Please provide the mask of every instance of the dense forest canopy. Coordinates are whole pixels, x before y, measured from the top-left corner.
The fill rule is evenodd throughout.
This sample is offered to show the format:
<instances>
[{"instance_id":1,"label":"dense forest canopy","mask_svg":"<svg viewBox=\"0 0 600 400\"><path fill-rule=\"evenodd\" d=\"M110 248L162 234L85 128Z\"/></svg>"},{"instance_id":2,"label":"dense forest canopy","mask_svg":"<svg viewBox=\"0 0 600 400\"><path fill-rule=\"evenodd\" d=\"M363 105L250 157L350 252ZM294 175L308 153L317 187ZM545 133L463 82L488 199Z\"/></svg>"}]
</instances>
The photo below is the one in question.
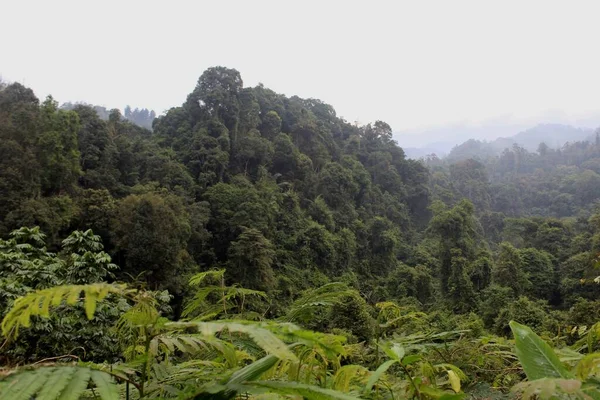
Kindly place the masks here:
<instances>
[{"instance_id":1,"label":"dense forest canopy","mask_svg":"<svg viewBox=\"0 0 600 400\"><path fill-rule=\"evenodd\" d=\"M319 100L283 96L261 85L245 88L239 71L216 66L205 71L183 103L158 117L147 109L100 111L86 104L70 104L61 108L51 96L41 102L32 90L17 83L0 85L0 238L0 299L4 334L13 341L0 354L6 365L29 363L69 353L74 347L85 346L84 362L133 362L138 374L112 377L134 384L143 398L145 381L166 382L167 370L151 369L150 353L158 366L164 360L150 343L157 337L172 352L201 346L194 338L168 345L163 336L191 330L190 320L209 325L193 325L213 334L227 330L230 342L206 345L219 351L242 345L231 338L232 331L257 337L246 325L219 325L214 321L235 319L292 322L315 332L303 335L285 325L254 326L286 340L297 339L323 357L322 370L305 381L327 389L327 376L340 371L327 359L355 366L352 374L362 373L366 383L385 353L389 359L379 377L395 362L400 376L410 380L392 383L414 398L437 398L461 391L460 382L506 389L524 377L513 359L497 352L473 362L474 350L496 345L495 352L511 351L510 330L535 335L511 320L523 323L561 345L572 345L588 334L590 352L598 346L588 330L600 317L597 262L600 249L600 141L573 142L554 150L541 142L536 153L515 145L498 155L486 153L475 140L454 149L447 159L410 160L392 138L392 127L380 120L360 127L337 116L335 108ZM431 349L421 342L447 340L446 348L418 358L421 368L434 368L418 378L404 352ZM260 348L247 349L247 358L210 366L216 376L224 376L261 358ZM136 347L120 347L124 337L132 343L145 343L143 368L135 362ZM40 306L15 319L25 303L20 297ZM401 336L407 341L401 351L393 344L377 344ZM86 309L69 314L63 298ZM316 332L336 333L335 345ZM279 359L296 357L276 346ZM363 396L388 396L372 391L374 379ZM431 384L440 372L448 380ZM341 348L346 339L356 353ZM257 342L268 355L274 348ZM233 385L220 388L231 396ZM90 375L99 389L101 377ZM61 306L50 316L49 305ZM144 324L131 316L144 314ZM135 289L135 296L117 281ZM165 325L164 318L181 321Z\"/></svg>"}]
</instances>

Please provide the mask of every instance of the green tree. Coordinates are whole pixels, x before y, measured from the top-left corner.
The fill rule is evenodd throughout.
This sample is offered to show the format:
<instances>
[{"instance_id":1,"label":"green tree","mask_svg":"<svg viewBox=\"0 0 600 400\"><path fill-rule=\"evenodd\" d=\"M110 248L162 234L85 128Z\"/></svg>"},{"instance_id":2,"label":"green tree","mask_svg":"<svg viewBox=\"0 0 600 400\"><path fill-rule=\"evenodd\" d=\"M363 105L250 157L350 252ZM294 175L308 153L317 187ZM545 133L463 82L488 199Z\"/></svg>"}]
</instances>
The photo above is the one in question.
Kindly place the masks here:
<instances>
[{"instance_id":1,"label":"green tree","mask_svg":"<svg viewBox=\"0 0 600 400\"><path fill-rule=\"evenodd\" d=\"M140 276L154 289L168 289L173 293L180 294L185 286L186 274L189 270L192 263L186 248L191 231L188 213L180 199L172 195L163 195L156 193L146 193L139 195L130 195L119 202L116 209L112 227L113 239L117 253L118 260L122 260L123 266L122 272L134 277Z\"/></svg>"},{"instance_id":2,"label":"green tree","mask_svg":"<svg viewBox=\"0 0 600 400\"><path fill-rule=\"evenodd\" d=\"M504 242L500 244L498 257L493 275L493 282L499 285L510 287L517 296L522 294L530 288L531 284L523 268L521 255L517 249L508 243Z\"/></svg>"},{"instance_id":3,"label":"green tree","mask_svg":"<svg viewBox=\"0 0 600 400\"><path fill-rule=\"evenodd\" d=\"M246 286L260 290L267 291L272 290L275 285L275 276L272 268L275 254L273 244L268 240L257 229L243 227L242 231L235 241L231 242L228 252L228 269L230 277L234 282L238 282Z\"/></svg>"},{"instance_id":4,"label":"green tree","mask_svg":"<svg viewBox=\"0 0 600 400\"><path fill-rule=\"evenodd\" d=\"M41 107L41 132L37 139L37 155L42 173L41 178L42 190L49 194L59 194L64 191L73 189L81 173L79 162L80 153L78 147L77 135L80 127L79 117L75 112L58 110L58 103L49 96Z\"/></svg>"}]
</instances>

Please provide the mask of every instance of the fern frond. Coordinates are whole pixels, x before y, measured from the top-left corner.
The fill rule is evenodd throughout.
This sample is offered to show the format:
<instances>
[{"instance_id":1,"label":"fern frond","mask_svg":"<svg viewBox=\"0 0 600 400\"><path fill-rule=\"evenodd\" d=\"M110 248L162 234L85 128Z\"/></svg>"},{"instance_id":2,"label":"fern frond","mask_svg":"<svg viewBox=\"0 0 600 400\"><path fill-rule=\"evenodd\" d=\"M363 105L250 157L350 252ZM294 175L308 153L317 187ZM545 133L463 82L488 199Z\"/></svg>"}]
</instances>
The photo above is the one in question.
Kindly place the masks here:
<instances>
[{"instance_id":1,"label":"fern frond","mask_svg":"<svg viewBox=\"0 0 600 400\"><path fill-rule=\"evenodd\" d=\"M110 293L122 295L126 292L126 285L98 283L87 285L73 285L61 286L35 291L17 299L11 309L2 321L1 327L4 336L9 337L16 337L21 326L29 328L32 316L38 316L46 318L50 317L50 306L56 307L60 305L64 302L69 305L75 305L83 297L84 306L88 319L92 319L94 315L97 301L101 301Z\"/></svg>"},{"instance_id":2,"label":"fern frond","mask_svg":"<svg viewBox=\"0 0 600 400\"><path fill-rule=\"evenodd\" d=\"M202 335L209 336L213 336L217 333L223 331L227 331L231 333L242 333L247 335L268 354L272 354L281 359L289 359L296 360L296 356L289 350L288 346L271 331L254 322L246 321L239 321L231 322L227 321L205 322L175 322L166 324L167 327L180 328L196 328Z\"/></svg>"},{"instance_id":3,"label":"fern frond","mask_svg":"<svg viewBox=\"0 0 600 400\"><path fill-rule=\"evenodd\" d=\"M199 352L203 349L207 349L207 346L202 336L188 335L179 335L171 336L161 335L152 339L150 346L151 349L156 348L157 350L161 348L173 354L177 350L185 354L195 354ZM157 352L150 355L156 356Z\"/></svg>"},{"instance_id":4,"label":"fern frond","mask_svg":"<svg viewBox=\"0 0 600 400\"><path fill-rule=\"evenodd\" d=\"M332 389L337 390L344 392L349 392L351 387L352 383L364 385L366 383L369 373L368 369L360 365L350 364L352 365L346 365L338 369L334 375L333 380Z\"/></svg>"},{"instance_id":5,"label":"fern frond","mask_svg":"<svg viewBox=\"0 0 600 400\"><path fill-rule=\"evenodd\" d=\"M109 374L86 367L72 366L58 366L54 367L43 367L35 369L23 370L10 375L0 382L0 399L29 400L33 398L40 400L78 400L86 390L91 378L102 400L119 400L119 395L117 387Z\"/></svg>"},{"instance_id":6,"label":"fern frond","mask_svg":"<svg viewBox=\"0 0 600 400\"><path fill-rule=\"evenodd\" d=\"M337 303L345 296L346 296L355 292L348 288L345 284L334 282L322 286L316 289L310 290L292 304L288 312L285 317L285 320L290 322L297 321L302 321L310 318L315 311L323 307L331 306Z\"/></svg>"},{"instance_id":7,"label":"fern frond","mask_svg":"<svg viewBox=\"0 0 600 400\"><path fill-rule=\"evenodd\" d=\"M189 281L189 286L197 286L201 284L208 279L212 279L213 281L220 280L224 277L225 269L218 270L212 270L199 273L191 277Z\"/></svg>"}]
</instances>

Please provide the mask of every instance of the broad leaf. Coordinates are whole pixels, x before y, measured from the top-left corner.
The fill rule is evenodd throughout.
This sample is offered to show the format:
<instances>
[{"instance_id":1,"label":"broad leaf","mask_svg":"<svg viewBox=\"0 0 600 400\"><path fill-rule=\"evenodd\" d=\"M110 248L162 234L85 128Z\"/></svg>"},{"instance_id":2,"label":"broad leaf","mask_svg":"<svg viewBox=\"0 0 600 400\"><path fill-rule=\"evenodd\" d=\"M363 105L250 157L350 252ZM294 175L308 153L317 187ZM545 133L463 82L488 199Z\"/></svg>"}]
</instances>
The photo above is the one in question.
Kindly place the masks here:
<instances>
[{"instance_id":1,"label":"broad leaf","mask_svg":"<svg viewBox=\"0 0 600 400\"><path fill-rule=\"evenodd\" d=\"M531 380L535 380L545 378L557 378L570 379L574 376L567 370L547 343L546 343L527 326L511 321L510 326L515 338L517 356L527 376Z\"/></svg>"},{"instance_id":2,"label":"broad leaf","mask_svg":"<svg viewBox=\"0 0 600 400\"><path fill-rule=\"evenodd\" d=\"M364 393L366 393L370 391L375 384L392 365L398 362L397 360L388 360L379 366L376 371L372 374L367 383L367 384L364 389Z\"/></svg>"}]
</instances>

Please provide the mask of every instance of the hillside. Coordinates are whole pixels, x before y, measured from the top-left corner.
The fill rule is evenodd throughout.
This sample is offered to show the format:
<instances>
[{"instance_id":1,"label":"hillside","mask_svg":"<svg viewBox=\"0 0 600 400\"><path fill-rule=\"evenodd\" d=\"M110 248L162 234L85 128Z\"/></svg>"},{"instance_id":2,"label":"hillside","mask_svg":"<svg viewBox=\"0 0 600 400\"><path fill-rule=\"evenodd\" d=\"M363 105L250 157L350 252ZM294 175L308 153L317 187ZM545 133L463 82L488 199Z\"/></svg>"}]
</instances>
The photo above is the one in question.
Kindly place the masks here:
<instances>
[{"instance_id":1,"label":"hillside","mask_svg":"<svg viewBox=\"0 0 600 400\"><path fill-rule=\"evenodd\" d=\"M261 85L245 87L238 70L215 66L205 71L183 102L152 121L152 131L134 124L114 109L103 119L95 108L81 103L61 109L51 96L40 102L32 90L17 83L0 86L0 311L4 339L0 359L8 370L0 379L0 398L59 398L64 395L115 400L136 392L135 398L232 399L243 394L320 399L378 399L459 400L465 397L503 399L529 385L553 385L555 375L531 375L530 367L541 355L527 355L532 348L543 350L556 369L566 368L532 328L582 367L599 347L600 287L597 282L600 247L600 140L570 143L557 149L542 145L536 153L514 144L499 154L483 142L471 141L456 150L466 150L460 158L410 160L392 138L392 128L381 120L359 127L338 117L334 108L320 100L279 94ZM589 133L568 127L544 126L521 133L518 140L535 140L541 136L559 140ZM553 393L596 383L584 373L549 390ZM151 112L137 112L148 121Z\"/></svg>"},{"instance_id":2,"label":"hillside","mask_svg":"<svg viewBox=\"0 0 600 400\"><path fill-rule=\"evenodd\" d=\"M554 149L559 149L567 143L572 143L591 139L593 135L593 130L577 128L568 125L550 124L539 124L532 128L523 131L513 136L500 138L490 142L471 139L461 144L454 147L447 156L449 160L457 161L470 158L483 159L493 156L499 156L505 149L509 149L516 145L530 152L538 151L540 144L543 143L549 148Z\"/></svg>"},{"instance_id":3,"label":"hillside","mask_svg":"<svg viewBox=\"0 0 600 400\"><path fill-rule=\"evenodd\" d=\"M593 129L587 128L579 128L571 125L556 123L550 123L538 124L532 127L527 127L523 124L493 124L490 123L475 127L460 125L423 131L417 136L394 134L395 140L401 144L413 142L413 146L406 148L406 153L409 158L418 159L430 154L435 154L441 158L447 156L452 159L462 159L500 154L504 149L509 148L516 144L530 151L536 151L539 144L543 142L551 148L559 148L566 143L590 139L593 135ZM446 139L424 145L414 146L415 143L423 143L424 138L429 138L440 135Z\"/></svg>"}]
</instances>

